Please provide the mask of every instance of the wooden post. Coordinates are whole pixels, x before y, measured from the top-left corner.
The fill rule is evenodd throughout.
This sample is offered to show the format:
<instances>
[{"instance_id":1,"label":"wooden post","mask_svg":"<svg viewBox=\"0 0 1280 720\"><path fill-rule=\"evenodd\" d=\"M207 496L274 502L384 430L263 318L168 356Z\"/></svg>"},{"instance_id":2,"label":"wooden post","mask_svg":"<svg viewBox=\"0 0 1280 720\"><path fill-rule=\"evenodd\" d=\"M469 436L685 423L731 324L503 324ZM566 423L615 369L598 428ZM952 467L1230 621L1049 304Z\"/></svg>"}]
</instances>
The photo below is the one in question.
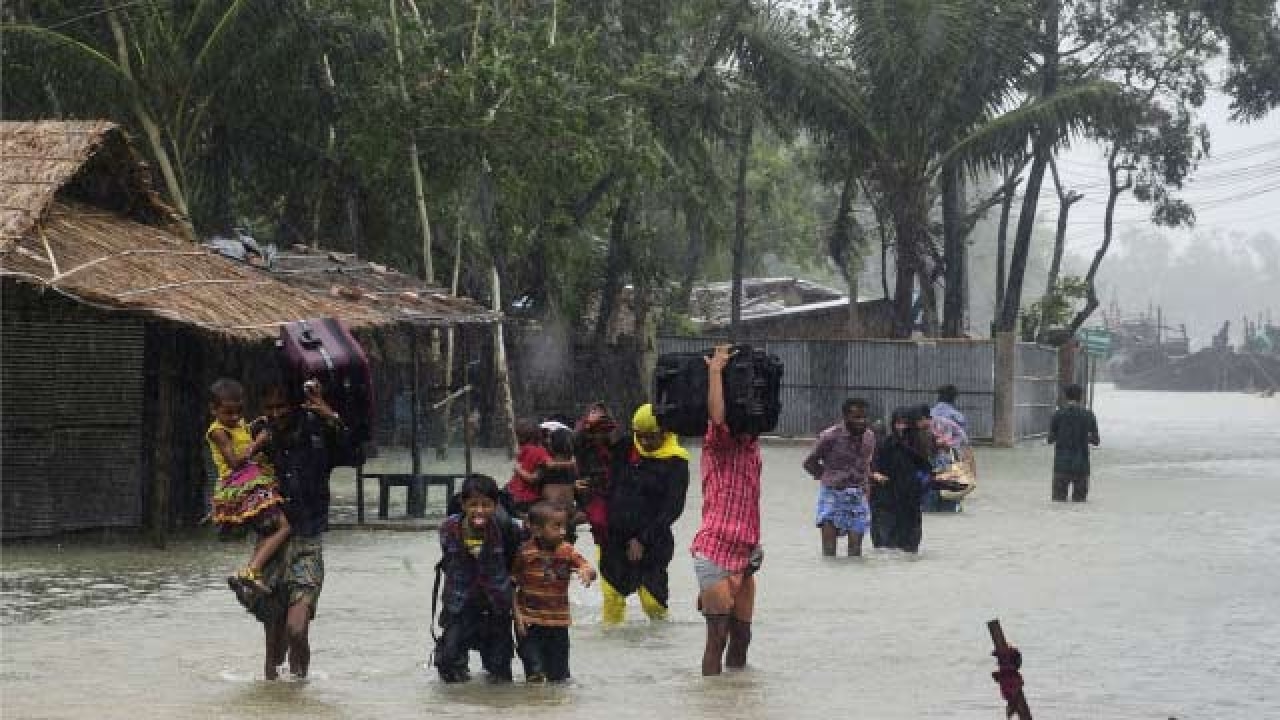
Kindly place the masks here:
<instances>
[{"instance_id":1,"label":"wooden post","mask_svg":"<svg viewBox=\"0 0 1280 720\"><path fill-rule=\"evenodd\" d=\"M420 364L419 340L417 330L410 330L411 370L411 441L410 446L412 479L407 489L406 498L406 513L411 517L425 517L426 489L422 479L421 456L419 443L420 381L421 370Z\"/></svg>"},{"instance_id":2,"label":"wooden post","mask_svg":"<svg viewBox=\"0 0 1280 720\"><path fill-rule=\"evenodd\" d=\"M465 475L468 479L472 473L473 467L472 449L473 441L472 404L472 391L465 392L463 428ZM464 382L468 388L472 388L472 362L468 360L464 365Z\"/></svg>"},{"instance_id":3,"label":"wooden post","mask_svg":"<svg viewBox=\"0 0 1280 720\"><path fill-rule=\"evenodd\" d=\"M185 412L180 406L176 383L177 344L173 329L150 322L148 326L149 354L155 352L156 374L155 429L151 483L149 495L148 526L153 544L158 548L166 547L170 515L170 494L176 462L175 445L176 438L175 427L179 413Z\"/></svg>"},{"instance_id":4,"label":"wooden post","mask_svg":"<svg viewBox=\"0 0 1280 720\"><path fill-rule=\"evenodd\" d=\"M1013 447L1016 440L1015 409L1016 340L1013 332L996 333L994 340L993 442L998 447Z\"/></svg>"},{"instance_id":5,"label":"wooden post","mask_svg":"<svg viewBox=\"0 0 1280 720\"><path fill-rule=\"evenodd\" d=\"M1019 686L1014 694L1013 698L1009 700L1006 710L1006 717L1012 717L1016 715L1022 720L1032 720L1032 715L1025 697L1021 689L1019 676ZM998 619L993 619L987 624L995 651L993 654L999 659L1000 655L1009 652L1012 648L1007 642ZM999 672L993 675L999 676Z\"/></svg>"}]
</instances>

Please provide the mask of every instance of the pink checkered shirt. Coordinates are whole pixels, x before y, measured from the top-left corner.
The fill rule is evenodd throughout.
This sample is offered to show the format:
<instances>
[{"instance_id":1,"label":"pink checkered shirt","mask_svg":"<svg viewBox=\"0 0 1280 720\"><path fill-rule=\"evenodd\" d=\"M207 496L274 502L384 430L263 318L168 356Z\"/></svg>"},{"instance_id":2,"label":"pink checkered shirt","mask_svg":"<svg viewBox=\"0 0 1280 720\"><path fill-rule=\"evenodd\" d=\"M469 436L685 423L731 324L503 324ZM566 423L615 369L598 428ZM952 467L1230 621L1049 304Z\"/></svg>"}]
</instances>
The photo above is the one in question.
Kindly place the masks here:
<instances>
[{"instance_id":1,"label":"pink checkered shirt","mask_svg":"<svg viewBox=\"0 0 1280 720\"><path fill-rule=\"evenodd\" d=\"M760 542L760 486L762 463L758 442L755 438L733 437L725 425L713 425L708 428L701 454L702 490L702 525L693 539L691 551L734 573L743 571L747 566L752 549Z\"/></svg>"}]
</instances>

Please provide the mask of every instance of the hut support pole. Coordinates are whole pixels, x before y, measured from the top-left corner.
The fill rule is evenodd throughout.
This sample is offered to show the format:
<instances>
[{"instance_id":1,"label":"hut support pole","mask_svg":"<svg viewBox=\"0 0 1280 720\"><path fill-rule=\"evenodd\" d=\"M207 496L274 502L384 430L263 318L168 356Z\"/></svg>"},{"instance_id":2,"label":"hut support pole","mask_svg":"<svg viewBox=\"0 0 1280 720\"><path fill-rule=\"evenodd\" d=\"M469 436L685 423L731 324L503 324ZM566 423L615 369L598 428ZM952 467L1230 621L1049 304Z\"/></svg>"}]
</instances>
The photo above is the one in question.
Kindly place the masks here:
<instances>
[{"instance_id":1,"label":"hut support pole","mask_svg":"<svg viewBox=\"0 0 1280 720\"><path fill-rule=\"evenodd\" d=\"M154 343L157 359L155 436L153 469L149 494L148 523L151 540L156 547L164 548L167 542L167 532L170 515L170 492L176 460L174 449L176 440L175 425L182 410L179 406L179 398L176 389L177 375L175 368L177 361L177 345L175 333L153 324L148 325L150 340Z\"/></svg>"},{"instance_id":2,"label":"hut support pole","mask_svg":"<svg viewBox=\"0 0 1280 720\"><path fill-rule=\"evenodd\" d=\"M407 491L406 510L409 517L425 517L425 494L426 490L422 476L419 423L421 374L419 344L419 338L416 330L410 330L411 364L411 440L410 444L412 481Z\"/></svg>"}]
</instances>

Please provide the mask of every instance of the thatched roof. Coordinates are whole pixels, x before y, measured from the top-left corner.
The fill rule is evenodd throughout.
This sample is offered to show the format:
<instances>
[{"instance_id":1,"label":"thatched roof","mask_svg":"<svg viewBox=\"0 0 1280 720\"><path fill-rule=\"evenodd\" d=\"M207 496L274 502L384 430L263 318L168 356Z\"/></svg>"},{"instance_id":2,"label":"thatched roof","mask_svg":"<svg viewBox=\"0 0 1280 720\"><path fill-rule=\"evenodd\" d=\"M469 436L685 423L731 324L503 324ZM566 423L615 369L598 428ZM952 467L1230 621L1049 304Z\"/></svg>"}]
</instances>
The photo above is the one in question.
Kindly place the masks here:
<instances>
[{"instance_id":1,"label":"thatched roof","mask_svg":"<svg viewBox=\"0 0 1280 720\"><path fill-rule=\"evenodd\" d=\"M0 122L0 251L10 250L15 243L28 235L50 208L56 195L70 196L149 224L167 226L177 225L175 216L153 189L149 171L118 126L106 121L47 122Z\"/></svg>"},{"instance_id":2,"label":"thatched roof","mask_svg":"<svg viewBox=\"0 0 1280 720\"><path fill-rule=\"evenodd\" d=\"M224 257L189 241L175 217L150 187L148 172L119 127L104 122L0 124L0 277L32 284L99 308L140 313L246 339L272 337L281 324L305 318L336 317L355 328L415 324L451 324L493 322L497 317L468 300L436 297L436 292L412 285L412 279L395 272L340 274L348 282L332 283L331 274L302 263L277 275ZM358 275L369 292L334 292L334 285L346 286Z\"/></svg>"},{"instance_id":3,"label":"thatched roof","mask_svg":"<svg viewBox=\"0 0 1280 720\"><path fill-rule=\"evenodd\" d=\"M485 324L499 320L499 315L481 306L469 298L453 296L443 289L428 286L414 277L384 265L359 259L353 255L309 249L304 246L297 246L288 253L276 255L270 267L270 274L280 281L312 293L372 303L403 320L423 325Z\"/></svg>"},{"instance_id":4,"label":"thatched roof","mask_svg":"<svg viewBox=\"0 0 1280 720\"><path fill-rule=\"evenodd\" d=\"M393 325L394 319L370 304L316 296L276 280L253 267L222 258L163 229L137 223L86 204L57 200L44 210L44 219L36 230L0 256L0 275L38 285L86 304L106 309L137 312L247 339L275 335L280 324L294 320L326 316L339 317L353 327Z\"/></svg>"}]
</instances>

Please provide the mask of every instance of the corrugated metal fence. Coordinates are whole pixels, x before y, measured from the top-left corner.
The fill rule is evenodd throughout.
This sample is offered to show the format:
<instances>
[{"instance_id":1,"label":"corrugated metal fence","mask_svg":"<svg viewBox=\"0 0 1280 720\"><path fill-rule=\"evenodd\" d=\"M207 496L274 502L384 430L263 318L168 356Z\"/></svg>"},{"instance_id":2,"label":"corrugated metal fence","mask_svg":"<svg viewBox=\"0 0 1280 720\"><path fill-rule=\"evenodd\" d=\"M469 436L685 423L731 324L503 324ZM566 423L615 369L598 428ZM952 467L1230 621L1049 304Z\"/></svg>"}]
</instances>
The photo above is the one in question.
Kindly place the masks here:
<instances>
[{"instance_id":1,"label":"corrugated metal fence","mask_svg":"<svg viewBox=\"0 0 1280 720\"><path fill-rule=\"evenodd\" d=\"M115 317L100 323L4 323L0 340L3 347L0 376L0 394L3 398L2 444L3 537L47 535L70 530L101 527L134 527L141 523L140 451L144 336L142 323Z\"/></svg>"},{"instance_id":2,"label":"corrugated metal fence","mask_svg":"<svg viewBox=\"0 0 1280 720\"><path fill-rule=\"evenodd\" d=\"M843 399L859 395L871 403L873 417L886 418L896 406L934 402L938 386L949 383L960 389L959 408L966 414L972 437L987 441L993 436L994 350L991 341L954 341L920 342L876 340L851 341L753 341L754 345L779 356L784 364L782 415L777 432L781 436L811 437L838 420ZM722 340L682 337L660 337L659 352L699 352Z\"/></svg>"},{"instance_id":3,"label":"corrugated metal fence","mask_svg":"<svg viewBox=\"0 0 1280 720\"><path fill-rule=\"evenodd\" d=\"M1015 352L1014 389L1014 424L1015 438L1019 440L1044 436L1048 431L1049 423L1056 406L1059 380L1058 353L1057 348L1029 343L1018 343Z\"/></svg>"}]
</instances>

